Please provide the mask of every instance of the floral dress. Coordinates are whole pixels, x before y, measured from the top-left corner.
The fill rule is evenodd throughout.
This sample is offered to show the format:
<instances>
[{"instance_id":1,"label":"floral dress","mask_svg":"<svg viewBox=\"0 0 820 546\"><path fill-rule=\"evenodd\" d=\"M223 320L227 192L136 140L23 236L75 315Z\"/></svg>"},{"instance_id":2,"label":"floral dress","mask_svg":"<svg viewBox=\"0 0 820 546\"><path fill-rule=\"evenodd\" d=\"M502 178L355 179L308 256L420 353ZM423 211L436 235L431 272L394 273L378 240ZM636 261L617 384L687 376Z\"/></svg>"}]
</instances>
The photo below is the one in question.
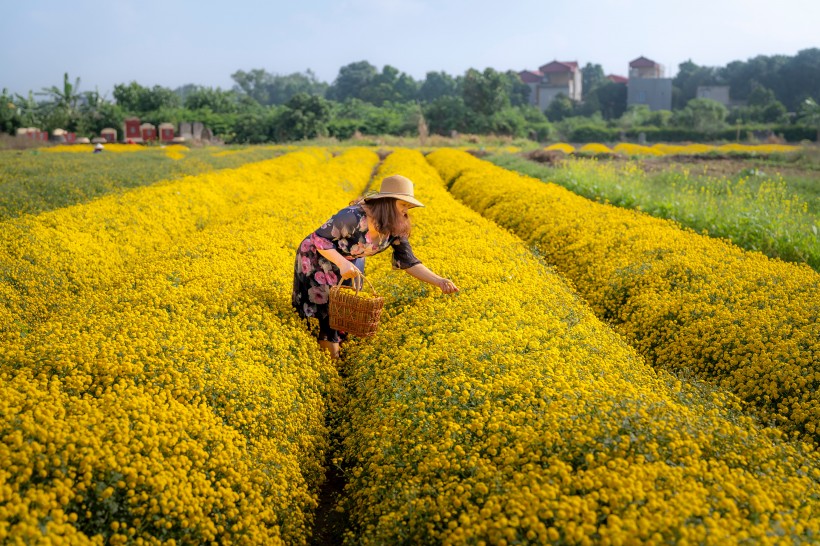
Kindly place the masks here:
<instances>
[{"instance_id":1,"label":"floral dress","mask_svg":"<svg viewBox=\"0 0 820 546\"><path fill-rule=\"evenodd\" d=\"M303 319L316 318L319 322L318 339L337 343L345 337L329 327L328 304L330 286L337 285L341 277L339 268L317 252L317 248L324 250L335 249L346 259L354 263L360 270L364 270L364 258L381 252L391 247L393 251L392 262L394 269L406 269L422 262L414 256L408 238L396 236L380 237L372 234L369 229L367 217L361 205L357 204L344 208L301 242L296 253L292 299L292 305Z\"/></svg>"}]
</instances>

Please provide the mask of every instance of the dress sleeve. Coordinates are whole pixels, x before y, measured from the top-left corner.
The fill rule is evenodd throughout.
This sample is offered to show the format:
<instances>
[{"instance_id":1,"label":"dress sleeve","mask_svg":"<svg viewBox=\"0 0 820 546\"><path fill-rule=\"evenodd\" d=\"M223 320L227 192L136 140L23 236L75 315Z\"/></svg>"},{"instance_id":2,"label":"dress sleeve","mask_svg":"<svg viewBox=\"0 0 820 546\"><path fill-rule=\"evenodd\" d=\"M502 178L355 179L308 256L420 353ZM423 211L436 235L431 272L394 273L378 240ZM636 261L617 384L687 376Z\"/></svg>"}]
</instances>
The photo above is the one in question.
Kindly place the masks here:
<instances>
[{"instance_id":1,"label":"dress sleeve","mask_svg":"<svg viewBox=\"0 0 820 546\"><path fill-rule=\"evenodd\" d=\"M347 243L347 239L354 235L356 232L361 230L361 223L363 216L357 213L354 207L347 207L337 213L310 235L311 241L316 248L324 250L334 249L346 253L348 252Z\"/></svg>"},{"instance_id":2,"label":"dress sleeve","mask_svg":"<svg viewBox=\"0 0 820 546\"><path fill-rule=\"evenodd\" d=\"M422 262L413 254L411 246L407 237L396 237L391 243L393 251L392 262L393 269L407 269Z\"/></svg>"}]
</instances>

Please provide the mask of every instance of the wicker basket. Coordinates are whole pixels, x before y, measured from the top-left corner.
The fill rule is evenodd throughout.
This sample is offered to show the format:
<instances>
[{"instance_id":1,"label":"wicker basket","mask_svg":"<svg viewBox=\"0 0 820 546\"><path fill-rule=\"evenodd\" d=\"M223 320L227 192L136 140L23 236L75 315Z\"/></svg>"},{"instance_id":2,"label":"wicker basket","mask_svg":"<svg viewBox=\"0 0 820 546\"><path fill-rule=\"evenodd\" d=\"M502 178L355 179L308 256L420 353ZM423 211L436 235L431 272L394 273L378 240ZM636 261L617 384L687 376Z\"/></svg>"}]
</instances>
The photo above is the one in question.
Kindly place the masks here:
<instances>
[{"instance_id":1,"label":"wicker basket","mask_svg":"<svg viewBox=\"0 0 820 546\"><path fill-rule=\"evenodd\" d=\"M368 337L374 335L377 331L384 302L384 298L377 295L369 280L362 276L369 284L373 294L360 293L359 289L341 285L341 279L339 284L330 288L329 301L329 320L331 328L360 337Z\"/></svg>"}]
</instances>

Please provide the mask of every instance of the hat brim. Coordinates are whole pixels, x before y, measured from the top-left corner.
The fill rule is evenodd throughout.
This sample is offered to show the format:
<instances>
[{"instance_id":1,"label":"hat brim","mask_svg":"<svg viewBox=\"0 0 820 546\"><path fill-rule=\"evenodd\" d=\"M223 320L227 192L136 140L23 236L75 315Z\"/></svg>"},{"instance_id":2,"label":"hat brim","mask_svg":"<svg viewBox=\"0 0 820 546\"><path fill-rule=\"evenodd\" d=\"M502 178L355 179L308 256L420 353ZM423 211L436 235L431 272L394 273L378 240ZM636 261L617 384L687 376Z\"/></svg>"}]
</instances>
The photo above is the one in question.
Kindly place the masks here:
<instances>
[{"instance_id":1,"label":"hat brim","mask_svg":"<svg viewBox=\"0 0 820 546\"><path fill-rule=\"evenodd\" d=\"M413 197L408 195L391 193L378 193L370 195L364 197L365 201L382 198L394 198L411 204L417 207L422 207L426 206Z\"/></svg>"}]
</instances>

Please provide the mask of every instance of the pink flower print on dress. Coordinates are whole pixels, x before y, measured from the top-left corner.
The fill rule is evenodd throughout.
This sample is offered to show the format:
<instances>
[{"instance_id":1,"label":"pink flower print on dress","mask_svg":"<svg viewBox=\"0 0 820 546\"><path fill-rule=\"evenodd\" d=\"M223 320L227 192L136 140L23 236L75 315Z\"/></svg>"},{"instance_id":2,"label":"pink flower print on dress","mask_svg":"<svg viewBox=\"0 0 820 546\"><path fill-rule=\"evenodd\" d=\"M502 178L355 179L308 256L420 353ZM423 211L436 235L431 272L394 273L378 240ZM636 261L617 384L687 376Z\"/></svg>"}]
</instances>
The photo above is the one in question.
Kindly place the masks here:
<instances>
[{"instance_id":1,"label":"pink flower print on dress","mask_svg":"<svg viewBox=\"0 0 820 546\"><path fill-rule=\"evenodd\" d=\"M303 308L303 312L306 317L311 317L315 316L315 312L314 314L315 309L311 305L307 303L303 303L302 310Z\"/></svg>"},{"instance_id":2,"label":"pink flower print on dress","mask_svg":"<svg viewBox=\"0 0 820 546\"><path fill-rule=\"evenodd\" d=\"M302 274L306 275L310 275L313 271L313 266L310 258L306 256L301 256L301 264Z\"/></svg>"},{"instance_id":3,"label":"pink flower print on dress","mask_svg":"<svg viewBox=\"0 0 820 546\"><path fill-rule=\"evenodd\" d=\"M350 254L354 256L358 256L362 254L365 250L365 249L362 245L357 243L350 249Z\"/></svg>"},{"instance_id":4,"label":"pink flower print on dress","mask_svg":"<svg viewBox=\"0 0 820 546\"><path fill-rule=\"evenodd\" d=\"M364 215L360 218L358 228L361 232L362 231L368 230L368 220L366 215Z\"/></svg>"},{"instance_id":5,"label":"pink flower print on dress","mask_svg":"<svg viewBox=\"0 0 820 546\"><path fill-rule=\"evenodd\" d=\"M301 242L300 251L304 253L304 252L308 252L311 248L312 244L310 239L308 238L307 238Z\"/></svg>"},{"instance_id":6,"label":"pink flower print on dress","mask_svg":"<svg viewBox=\"0 0 820 546\"><path fill-rule=\"evenodd\" d=\"M332 271L328 271L325 275L326 280L328 285L336 285L338 282L338 278L334 272Z\"/></svg>"},{"instance_id":7,"label":"pink flower print on dress","mask_svg":"<svg viewBox=\"0 0 820 546\"><path fill-rule=\"evenodd\" d=\"M311 233L311 240L314 246L318 249L327 250L335 248L332 243L326 239L319 236Z\"/></svg>"},{"instance_id":8,"label":"pink flower print on dress","mask_svg":"<svg viewBox=\"0 0 820 546\"><path fill-rule=\"evenodd\" d=\"M315 273L314 278L318 284L323 285L328 284L327 278L325 273L323 271L319 271Z\"/></svg>"},{"instance_id":9,"label":"pink flower print on dress","mask_svg":"<svg viewBox=\"0 0 820 546\"><path fill-rule=\"evenodd\" d=\"M328 287L325 285L311 287L308 291L308 298L310 302L317 304L324 304L328 302Z\"/></svg>"}]
</instances>

